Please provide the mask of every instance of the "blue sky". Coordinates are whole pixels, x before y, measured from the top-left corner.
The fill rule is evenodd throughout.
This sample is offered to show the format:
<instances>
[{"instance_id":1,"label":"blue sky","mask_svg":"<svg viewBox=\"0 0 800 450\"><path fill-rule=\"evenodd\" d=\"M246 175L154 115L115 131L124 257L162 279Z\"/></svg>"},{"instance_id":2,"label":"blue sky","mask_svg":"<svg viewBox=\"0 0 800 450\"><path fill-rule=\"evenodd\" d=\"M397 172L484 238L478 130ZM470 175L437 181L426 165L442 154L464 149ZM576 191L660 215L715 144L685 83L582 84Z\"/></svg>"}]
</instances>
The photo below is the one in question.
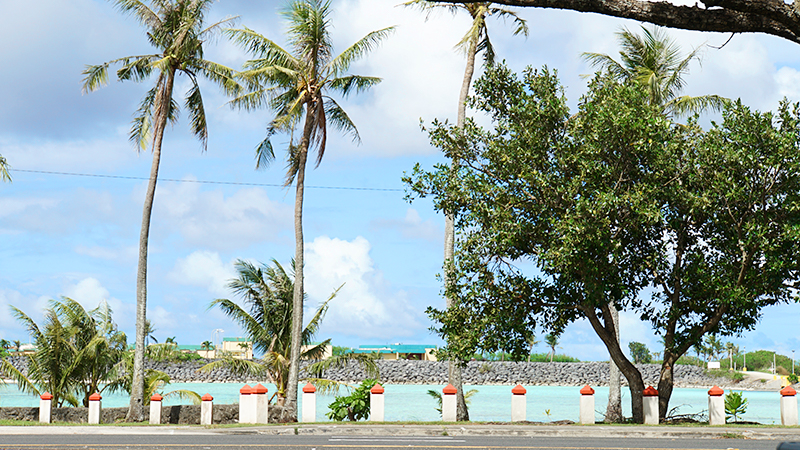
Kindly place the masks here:
<instances>
[{"instance_id":1,"label":"blue sky","mask_svg":"<svg viewBox=\"0 0 800 450\"><path fill-rule=\"evenodd\" d=\"M0 153L11 163L14 183L0 185L0 339L28 341L26 332L7 310L12 304L39 320L48 300L66 295L91 308L108 301L121 328L133 339L137 249L143 198L151 160L149 151L138 154L127 138L131 117L149 83L111 83L96 93L81 95L83 66L151 51L136 20L119 14L110 2L95 0L0 2L0 99ZM321 166L307 173L305 220L307 308L312 309L344 282L318 336L346 346L373 343L441 343L424 312L426 306L443 306L439 280L443 242L443 220L425 200L406 203L400 177L417 162L428 168L442 159L420 130L420 120L454 119L464 63L453 47L469 26L468 18L441 13L426 18L417 11L395 6L400 0L333 0L333 39L339 51L370 31L396 24L397 32L369 57L353 66L351 72L385 79L369 93L340 101L359 128L363 143L357 147L347 137L333 136ZM269 170L254 171L254 150L270 117L268 110L248 113L230 109L214 85L203 85L210 137L206 154L190 135L184 119L166 133L160 177L157 189L150 241L148 313L160 341L174 335L179 343L196 344L212 338L213 329L223 329L226 337L240 335L238 328L217 310L207 310L212 299L230 297L225 287L237 258L266 263L274 258L287 265L294 250L292 219L294 191L282 188L284 165L281 156ZM593 72L579 57L585 51L617 54L614 32L623 26L638 28L636 22L568 11L518 9L532 30L528 39L511 35L511 25L492 19L490 27L497 54L516 70L545 65L558 70L573 108L586 86L580 75ZM783 96L800 101L800 46L768 35L737 35L720 50L704 47L702 63L692 65L686 93L693 95L712 93L738 99L759 110L775 109ZM769 349L789 354L797 345L797 304L767 308L758 329L731 340L748 350ZM239 23L282 43L281 1L220 0L213 6L210 21L239 14ZM607 352L588 324L581 321L567 328L558 350L584 360L607 360ZM657 338L648 325L622 313L622 341L639 341L658 351ZM221 39L206 48L207 58L236 68L248 58L242 51ZM670 30L686 50L707 44L720 47L730 35ZM99 175L103 177L47 174L40 171ZM178 89L186 89L186 80L178 80Z\"/></svg>"}]
</instances>

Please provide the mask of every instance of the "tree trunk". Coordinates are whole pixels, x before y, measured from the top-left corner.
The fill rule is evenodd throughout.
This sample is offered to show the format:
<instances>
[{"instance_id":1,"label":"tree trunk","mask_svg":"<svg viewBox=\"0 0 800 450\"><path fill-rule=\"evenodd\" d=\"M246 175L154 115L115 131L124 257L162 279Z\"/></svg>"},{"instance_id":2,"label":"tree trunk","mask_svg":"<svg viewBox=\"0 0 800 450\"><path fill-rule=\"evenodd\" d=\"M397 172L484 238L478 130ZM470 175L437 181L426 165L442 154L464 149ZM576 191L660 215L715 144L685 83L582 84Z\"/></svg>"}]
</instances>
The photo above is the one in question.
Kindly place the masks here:
<instances>
[{"instance_id":1,"label":"tree trunk","mask_svg":"<svg viewBox=\"0 0 800 450\"><path fill-rule=\"evenodd\" d=\"M659 421L663 422L668 414L669 403L673 389L674 383L674 364L677 359L675 355L670 352L667 352L665 347L664 356L658 385L659 403Z\"/></svg>"},{"instance_id":2,"label":"tree trunk","mask_svg":"<svg viewBox=\"0 0 800 450\"><path fill-rule=\"evenodd\" d=\"M457 128L462 128L466 118L466 103L473 75L477 50L477 37L471 40L467 55L467 61L459 98L457 117ZM462 372L462 360L449 360L448 380L457 390L456 421L469 421L469 415L463 391ZM445 268L454 259L454 218L451 214L445 213L445 243L444 254ZM452 169L455 173L458 168L459 162L455 157L452 162ZM450 282L450 277L445 269L444 283L446 287ZM446 306L450 309L453 300L446 294Z\"/></svg>"},{"instance_id":3,"label":"tree trunk","mask_svg":"<svg viewBox=\"0 0 800 450\"><path fill-rule=\"evenodd\" d=\"M596 310L592 307L588 307L582 310L597 334L605 344L612 359L625 377L628 382L631 394L631 402L633 419L634 423L644 423L643 398L644 383L641 374L638 370L625 356L621 349L614 330L614 325L611 319L611 313L608 308L608 305L604 305L601 309L603 313L603 322L597 317Z\"/></svg>"},{"instance_id":4,"label":"tree trunk","mask_svg":"<svg viewBox=\"0 0 800 450\"><path fill-rule=\"evenodd\" d=\"M140 422L144 420L144 364L146 329L147 277L149 230L160 162L162 142L168 116L168 108L170 107L174 83L175 69L171 69L168 73L163 88L159 93L155 119L156 125L153 143L153 156L150 175L143 208L142 223L140 233L137 282L136 324L133 375L129 408L125 421L130 422Z\"/></svg>"},{"instance_id":5,"label":"tree trunk","mask_svg":"<svg viewBox=\"0 0 800 450\"><path fill-rule=\"evenodd\" d=\"M294 219L296 245L295 252L295 275L293 297L290 361L286 391L286 397L282 417L282 422L297 422L297 398L298 390L300 353L302 342L304 286L304 243L302 221L304 190L304 179L311 133L313 129L313 105L308 104L306 110L306 119L302 138L299 150L296 156L298 158L297 173L295 178L296 188Z\"/></svg>"},{"instance_id":6,"label":"tree trunk","mask_svg":"<svg viewBox=\"0 0 800 450\"><path fill-rule=\"evenodd\" d=\"M611 357L609 363L609 395L607 408L604 421L607 423L618 423L622 422L623 418L621 400L621 394L620 371ZM619 345L619 315L614 305L610 304L609 308L614 325L616 335L617 345Z\"/></svg>"}]
</instances>

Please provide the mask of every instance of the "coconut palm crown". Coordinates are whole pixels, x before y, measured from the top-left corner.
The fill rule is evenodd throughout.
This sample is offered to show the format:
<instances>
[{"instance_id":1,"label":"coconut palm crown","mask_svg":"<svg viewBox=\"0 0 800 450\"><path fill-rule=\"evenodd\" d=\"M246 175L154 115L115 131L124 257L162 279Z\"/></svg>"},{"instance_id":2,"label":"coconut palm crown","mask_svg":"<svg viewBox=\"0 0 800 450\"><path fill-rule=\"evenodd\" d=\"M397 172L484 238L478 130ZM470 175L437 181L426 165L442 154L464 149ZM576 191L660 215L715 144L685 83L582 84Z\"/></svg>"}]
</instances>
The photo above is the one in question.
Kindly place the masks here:
<instances>
[{"instance_id":1,"label":"coconut palm crown","mask_svg":"<svg viewBox=\"0 0 800 450\"><path fill-rule=\"evenodd\" d=\"M715 95L691 96L681 95L685 85L684 76L688 73L690 61L699 59L700 46L684 57L679 46L674 39L670 38L664 29L657 27L650 29L642 26L642 34L638 35L625 28L616 33L621 47L619 63L607 54L585 52L582 57L594 66L607 71L620 80L635 81L645 86L649 94L651 104L663 106L665 113L678 116L696 113L709 109L720 110L729 99Z\"/></svg>"},{"instance_id":2,"label":"coconut palm crown","mask_svg":"<svg viewBox=\"0 0 800 450\"><path fill-rule=\"evenodd\" d=\"M231 69L204 59L203 45L218 33L222 27L230 25L234 19L226 19L208 26L204 22L205 16L214 0L111 0L121 11L134 17L146 28L149 41L156 50L153 54L130 56L112 60L100 65L88 65L84 72L83 92L92 92L108 82L108 70L111 65L120 66L116 73L119 80L141 82L156 76L156 83L145 95L135 115L129 136L141 152L152 142L153 159L144 203L140 236L137 278L137 302L134 377L127 421L142 421L144 400L144 356L146 336L147 257L150 222L160 160L163 137L167 124L177 122L179 107L173 96L176 77L185 76L189 81L189 88L183 101L189 117L191 130L200 140L205 151L208 137L207 123L198 78L204 77L221 86L230 96L239 91Z\"/></svg>"}]
</instances>

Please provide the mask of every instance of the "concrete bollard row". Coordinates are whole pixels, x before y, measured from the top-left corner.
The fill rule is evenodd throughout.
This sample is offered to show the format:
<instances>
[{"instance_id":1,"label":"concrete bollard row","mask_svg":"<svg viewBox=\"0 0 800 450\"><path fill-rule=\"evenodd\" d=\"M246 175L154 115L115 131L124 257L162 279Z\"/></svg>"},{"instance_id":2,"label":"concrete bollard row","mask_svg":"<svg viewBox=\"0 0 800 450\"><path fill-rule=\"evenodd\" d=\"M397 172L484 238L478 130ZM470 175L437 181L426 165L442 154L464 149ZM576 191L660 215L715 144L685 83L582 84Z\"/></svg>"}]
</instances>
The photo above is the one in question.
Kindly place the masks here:
<instances>
[{"instance_id":1,"label":"concrete bollard row","mask_svg":"<svg viewBox=\"0 0 800 450\"><path fill-rule=\"evenodd\" d=\"M659 402L658 391L651 386L649 386L643 390L643 402L644 424L653 425L659 425Z\"/></svg>"},{"instance_id":2,"label":"concrete bollard row","mask_svg":"<svg viewBox=\"0 0 800 450\"><path fill-rule=\"evenodd\" d=\"M239 406L239 423L244 424L248 424L255 423L251 413L255 411L254 404L255 398L253 394L253 388L246 384L240 389Z\"/></svg>"},{"instance_id":3,"label":"concrete bollard row","mask_svg":"<svg viewBox=\"0 0 800 450\"><path fill-rule=\"evenodd\" d=\"M796 391L792 386L787 386L780 391L781 397L780 403L781 417L781 423L785 426L794 426L798 425L798 404L796 395Z\"/></svg>"},{"instance_id":4,"label":"concrete bollard row","mask_svg":"<svg viewBox=\"0 0 800 450\"><path fill-rule=\"evenodd\" d=\"M447 422L456 422L456 399L457 389L452 384L448 384L443 390L442 401L442 421Z\"/></svg>"},{"instance_id":5,"label":"concrete bollard row","mask_svg":"<svg viewBox=\"0 0 800 450\"><path fill-rule=\"evenodd\" d=\"M512 394L511 403L511 421L514 422L526 421L526 389L521 385L519 384L511 390Z\"/></svg>"},{"instance_id":6,"label":"concrete bollard row","mask_svg":"<svg viewBox=\"0 0 800 450\"><path fill-rule=\"evenodd\" d=\"M580 391L581 396L580 398L579 419L579 423L584 424L595 424L595 400L594 395L595 391L587 383Z\"/></svg>"},{"instance_id":7,"label":"concrete bollard row","mask_svg":"<svg viewBox=\"0 0 800 450\"><path fill-rule=\"evenodd\" d=\"M376 383L370 390L370 421L379 422L383 422L385 417L384 389L381 385Z\"/></svg>"},{"instance_id":8,"label":"concrete bollard row","mask_svg":"<svg viewBox=\"0 0 800 450\"><path fill-rule=\"evenodd\" d=\"M311 383L307 383L302 390L302 413L301 422L316 422L316 388Z\"/></svg>"},{"instance_id":9,"label":"concrete bollard row","mask_svg":"<svg viewBox=\"0 0 800 450\"><path fill-rule=\"evenodd\" d=\"M94 393L89 396L88 424L99 424L101 420L102 414L102 407L101 403L102 397L99 393Z\"/></svg>"},{"instance_id":10,"label":"concrete bollard row","mask_svg":"<svg viewBox=\"0 0 800 450\"><path fill-rule=\"evenodd\" d=\"M715 385L708 392L708 400L709 425L724 425L726 422L725 412L723 394L724 396L724 391L719 386Z\"/></svg>"},{"instance_id":11,"label":"concrete bollard row","mask_svg":"<svg viewBox=\"0 0 800 450\"><path fill-rule=\"evenodd\" d=\"M163 398L160 394L156 393L150 398L150 407L149 424L161 424L162 402Z\"/></svg>"},{"instance_id":12,"label":"concrete bollard row","mask_svg":"<svg viewBox=\"0 0 800 450\"><path fill-rule=\"evenodd\" d=\"M51 423L52 409L52 403L53 395L47 392L46 392L40 396L39 423Z\"/></svg>"},{"instance_id":13,"label":"concrete bollard row","mask_svg":"<svg viewBox=\"0 0 800 450\"><path fill-rule=\"evenodd\" d=\"M213 397L207 393L201 397L202 402L201 404L200 425L211 425L213 422Z\"/></svg>"}]
</instances>

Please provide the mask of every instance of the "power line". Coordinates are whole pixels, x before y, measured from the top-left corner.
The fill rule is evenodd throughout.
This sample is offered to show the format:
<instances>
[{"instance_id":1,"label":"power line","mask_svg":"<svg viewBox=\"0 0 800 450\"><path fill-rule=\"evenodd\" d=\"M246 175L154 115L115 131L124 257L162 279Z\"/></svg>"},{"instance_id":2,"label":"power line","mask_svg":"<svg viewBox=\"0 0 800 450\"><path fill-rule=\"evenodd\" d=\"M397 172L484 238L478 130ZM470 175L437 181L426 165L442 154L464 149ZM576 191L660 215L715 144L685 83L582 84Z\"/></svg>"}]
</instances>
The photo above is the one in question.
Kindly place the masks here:
<instances>
[{"instance_id":1,"label":"power line","mask_svg":"<svg viewBox=\"0 0 800 450\"><path fill-rule=\"evenodd\" d=\"M151 178L141 177L78 173L36 170L16 169L9 169L10 171L54 175L89 177L132 180L148 180ZM164 178L159 178L160 181L165 181L185 183L215 184L222 185L254 186L263 187L286 187L282 184L255 183L203 180L187 180ZM368 191L402 192L402 189L392 188L354 187L328 186L305 186L305 188L320 189L343 190Z\"/></svg>"}]
</instances>

